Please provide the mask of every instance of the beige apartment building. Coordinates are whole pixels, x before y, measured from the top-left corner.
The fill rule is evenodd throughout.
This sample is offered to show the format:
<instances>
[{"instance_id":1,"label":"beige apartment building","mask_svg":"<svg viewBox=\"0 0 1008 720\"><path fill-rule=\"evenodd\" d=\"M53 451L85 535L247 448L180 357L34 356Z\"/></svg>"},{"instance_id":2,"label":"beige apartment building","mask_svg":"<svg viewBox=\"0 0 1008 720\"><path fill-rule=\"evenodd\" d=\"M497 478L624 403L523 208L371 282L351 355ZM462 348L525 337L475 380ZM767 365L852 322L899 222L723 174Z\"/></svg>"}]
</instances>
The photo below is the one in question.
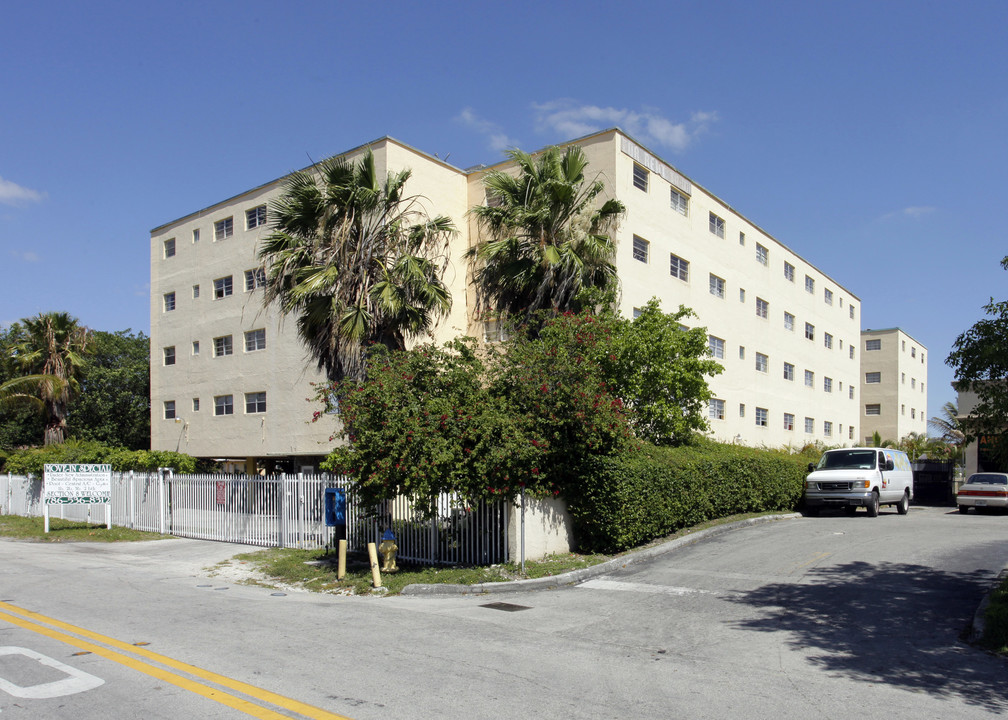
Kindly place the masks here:
<instances>
[{"instance_id":1,"label":"beige apartment building","mask_svg":"<svg viewBox=\"0 0 1008 720\"><path fill-rule=\"evenodd\" d=\"M590 177L599 174L610 194L623 202L628 211L617 233L617 266L622 288L620 308L628 318L654 296L667 312L686 304L697 314L689 323L707 328L711 350L726 370L711 380L710 434L717 439L757 446L798 447L816 441L830 445L854 444L861 441L860 299L733 208L616 128L573 141L588 155ZM313 383L323 380L296 337L293 319L282 323L273 310L262 308L256 243L268 232L268 202L282 191L282 178L155 228L151 233L152 447L233 461L232 466L250 472L277 464L287 470L314 465L331 445L332 422L311 423ZM462 253L478 240L477 230L466 214L469 207L487 201L481 180L488 167L461 170L387 137L345 153L351 159L372 148L380 173L409 167L413 173L406 190L424 198L430 213L452 216L459 230L447 279L454 298L452 315L437 328L435 342L464 333L479 335L490 329L472 315L473 304Z\"/></svg>"},{"instance_id":2,"label":"beige apartment building","mask_svg":"<svg viewBox=\"0 0 1008 720\"><path fill-rule=\"evenodd\" d=\"M865 443L870 444L876 431L882 439L897 441L911 433L927 435L927 349L899 327L886 329L862 331L861 392L863 406L861 424Z\"/></svg>"}]
</instances>

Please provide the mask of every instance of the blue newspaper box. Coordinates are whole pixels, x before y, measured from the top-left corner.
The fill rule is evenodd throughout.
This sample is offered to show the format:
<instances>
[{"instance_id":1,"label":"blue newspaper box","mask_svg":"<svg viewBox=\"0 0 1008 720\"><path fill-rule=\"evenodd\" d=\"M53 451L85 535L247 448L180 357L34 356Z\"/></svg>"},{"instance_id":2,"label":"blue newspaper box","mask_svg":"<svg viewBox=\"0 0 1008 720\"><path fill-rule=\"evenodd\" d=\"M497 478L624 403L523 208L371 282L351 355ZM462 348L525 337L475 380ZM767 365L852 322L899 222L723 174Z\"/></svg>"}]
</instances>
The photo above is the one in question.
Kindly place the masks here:
<instances>
[{"instance_id":1,"label":"blue newspaper box","mask_svg":"<svg viewBox=\"0 0 1008 720\"><path fill-rule=\"evenodd\" d=\"M325 491L324 501L325 525L329 527L346 526L346 491L341 488L327 488Z\"/></svg>"}]
</instances>

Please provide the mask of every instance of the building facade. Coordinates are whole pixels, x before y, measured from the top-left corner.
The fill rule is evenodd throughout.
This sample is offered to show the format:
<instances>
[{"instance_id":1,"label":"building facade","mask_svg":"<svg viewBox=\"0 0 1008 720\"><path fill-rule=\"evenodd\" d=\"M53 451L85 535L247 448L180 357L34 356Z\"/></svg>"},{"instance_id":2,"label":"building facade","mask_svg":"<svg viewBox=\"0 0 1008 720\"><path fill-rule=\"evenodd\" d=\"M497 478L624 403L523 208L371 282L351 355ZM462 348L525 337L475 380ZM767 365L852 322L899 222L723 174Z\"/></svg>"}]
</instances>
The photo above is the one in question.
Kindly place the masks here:
<instances>
[{"instance_id":1,"label":"building facade","mask_svg":"<svg viewBox=\"0 0 1008 720\"><path fill-rule=\"evenodd\" d=\"M799 447L815 441L834 446L861 442L860 300L855 294L616 128L573 141L585 150L590 178L597 174L628 210L616 234L621 311L628 317L655 296L667 312L685 304L697 314L689 323L707 328L711 350L726 370L708 381L714 394L708 410L712 437L756 446ZM257 243L267 233L269 201L282 191L282 178L155 228L151 233L152 446L225 461L249 473L279 462L286 470L312 465L329 450L334 422L312 423L314 384L323 380L296 336L294 321L282 322L273 309L262 307ZM458 230L446 281L453 293L453 313L435 330L435 343L464 333L479 336L491 329L471 312L474 304L463 253L480 240L475 224L466 214L469 207L486 202L482 179L487 167L465 171L385 137L345 153L352 160L371 147L381 177L390 170L412 169L407 191L424 199L428 212L452 217Z\"/></svg>"},{"instance_id":2,"label":"building facade","mask_svg":"<svg viewBox=\"0 0 1008 720\"><path fill-rule=\"evenodd\" d=\"M862 427L865 444L871 444L875 432L884 440L898 441L911 433L927 435L927 349L899 327L879 330L863 330L860 335L862 355L861 365Z\"/></svg>"}]
</instances>

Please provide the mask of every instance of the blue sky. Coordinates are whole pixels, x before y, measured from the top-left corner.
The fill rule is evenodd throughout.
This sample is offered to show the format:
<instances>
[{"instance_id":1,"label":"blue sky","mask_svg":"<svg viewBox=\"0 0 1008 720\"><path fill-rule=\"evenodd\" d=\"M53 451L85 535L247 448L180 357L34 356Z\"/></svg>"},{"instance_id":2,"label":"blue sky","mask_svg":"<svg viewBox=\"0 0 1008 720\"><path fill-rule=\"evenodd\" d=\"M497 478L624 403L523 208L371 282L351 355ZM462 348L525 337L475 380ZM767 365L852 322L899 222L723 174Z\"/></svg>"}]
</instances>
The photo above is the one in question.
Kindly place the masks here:
<instances>
[{"instance_id":1,"label":"blue sky","mask_svg":"<svg viewBox=\"0 0 1008 720\"><path fill-rule=\"evenodd\" d=\"M389 135L460 167L497 161L508 146L531 150L616 124L862 298L864 328L901 327L929 348L929 417L954 398L945 359L956 336L979 318L990 296L1004 300L1007 277L998 262L1008 251L1000 219L1008 177L1008 2L748 2L562 3L124 2L58 3L7 3L0 16L0 325L48 310L67 310L93 329L149 331L149 231L158 225L376 137Z\"/></svg>"}]
</instances>

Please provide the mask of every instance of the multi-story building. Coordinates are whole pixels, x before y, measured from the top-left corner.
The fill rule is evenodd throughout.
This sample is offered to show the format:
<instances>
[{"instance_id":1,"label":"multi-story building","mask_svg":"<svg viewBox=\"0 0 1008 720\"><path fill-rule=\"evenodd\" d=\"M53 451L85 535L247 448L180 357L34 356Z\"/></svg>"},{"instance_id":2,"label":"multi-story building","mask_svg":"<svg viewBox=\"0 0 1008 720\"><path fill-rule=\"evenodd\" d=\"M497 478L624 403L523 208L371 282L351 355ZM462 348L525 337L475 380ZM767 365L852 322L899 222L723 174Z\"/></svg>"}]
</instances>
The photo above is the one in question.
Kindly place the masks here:
<instances>
[{"instance_id":1,"label":"multi-story building","mask_svg":"<svg viewBox=\"0 0 1008 720\"><path fill-rule=\"evenodd\" d=\"M840 445L860 439L860 301L854 294L728 205L616 128L573 141L585 150L591 175L597 174L628 209L617 233L617 267L622 286L620 308L628 318L654 296L667 312L686 304L697 314L689 322L707 328L711 350L726 371L709 381L714 397L708 406L712 436L752 445L799 447L814 441ZM312 383L323 380L296 337L293 320L283 324L273 309L263 308L257 286L263 280L256 256L258 240L266 233L269 201L282 191L282 178L154 229L151 234L152 447L238 462L247 472L282 459L290 465L311 464L328 449L332 423L310 424ZM430 213L450 215L459 229L447 280L455 299L451 316L437 328L435 342L464 333L483 335L489 328L474 315L463 252L478 241L478 230L465 211L486 201L482 180L486 167L464 171L386 137L370 144L380 173L406 168L413 170L406 190L427 200ZM365 151L364 145L345 154L352 159Z\"/></svg>"},{"instance_id":2,"label":"multi-story building","mask_svg":"<svg viewBox=\"0 0 1008 720\"><path fill-rule=\"evenodd\" d=\"M862 409L861 426L865 443L871 444L874 434L878 433L882 440L898 441L910 433L927 434L927 349L899 327L879 330L862 330L861 335L861 385Z\"/></svg>"}]
</instances>

